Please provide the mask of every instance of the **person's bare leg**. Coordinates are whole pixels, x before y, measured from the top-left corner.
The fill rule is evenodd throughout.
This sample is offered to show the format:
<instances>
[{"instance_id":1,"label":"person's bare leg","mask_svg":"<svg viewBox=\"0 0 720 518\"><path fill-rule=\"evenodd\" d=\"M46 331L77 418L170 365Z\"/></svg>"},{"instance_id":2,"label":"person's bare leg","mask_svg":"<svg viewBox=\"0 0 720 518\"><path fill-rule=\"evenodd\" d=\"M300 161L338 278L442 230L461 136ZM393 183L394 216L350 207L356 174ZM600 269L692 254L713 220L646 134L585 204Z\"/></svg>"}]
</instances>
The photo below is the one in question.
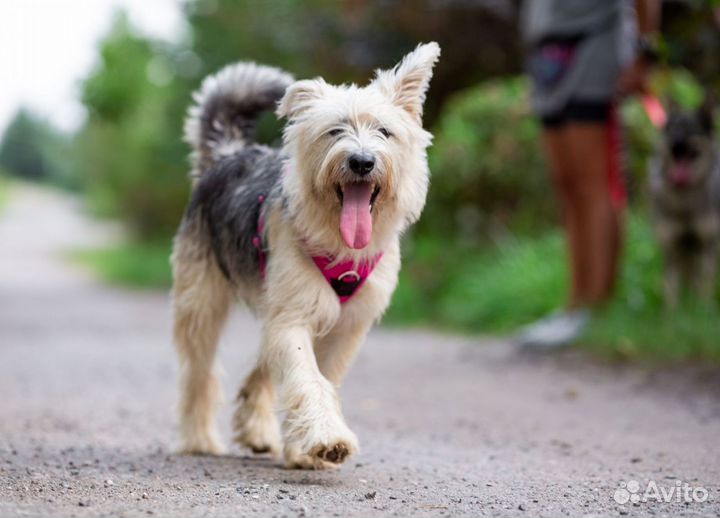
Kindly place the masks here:
<instances>
[{"instance_id":1,"label":"person's bare leg","mask_svg":"<svg viewBox=\"0 0 720 518\"><path fill-rule=\"evenodd\" d=\"M515 340L518 345L525 348L539 350L562 346L572 342L583 330L589 319L589 308L599 301L607 290L602 281L607 279L614 267L608 267L602 257L613 257L617 242L613 240L613 226L614 213L609 197L607 174L607 153L606 141L600 141L599 148L593 140L596 136L593 131L588 135L567 124L559 127L543 128L543 143L549 163L550 175L563 212L570 269L570 287L566 311L549 316L525 328ZM592 147L592 153L579 160Z\"/></svg>"},{"instance_id":2,"label":"person's bare leg","mask_svg":"<svg viewBox=\"0 0 720 518\"><path fill-rule=\"evenodd\" d=\"M609 154L607 143L607 129L604 124L582 123L573 123L566 127L564 137L567 152L572 158L571 176L565 179L571 206L578 226L577 245L578 263L582 269L578 273L581 278L579 285L584 289L577 297L576 303L580 305L596 306L606 301L612 293L616 274L620 244L620 226L617 213L611 201L608 182Z\"/></svg>"},{"instance_id":3,"label":"person's bare leg","mask_svg":"<svg viewBox=\"0 0 720 518\"><path fill-rule=\"evenodd\" d=\"M570 274L571 284L568 302L568 308L598 305L608 299L612 293L617 273L621 243L619 210L612 206L608 183L609 154L607 143L607 129L604 124L572 123L557 129L546 130L542 138L550 164L554 185L563 207L570 261Z\"/></svg>"},{"instance_id":4,"label":"person's bare leg","mask_svg":"<svg viewBox=\"0 0 720 518\"><path fill-rule=\"evenodd\" d=\"M581 252L582 248L581 231L577 211L577 204L573 199L573 184L575 175L573 157L568 151L571 144L562 127L555 129L546 129L543 133L543 143L546 155L549 162L550 175L561 206L566 235L567 250L570 268L569 276L570 282L567 306L571 309L577 307L587 291L583 272L587 271L588 266L583 264L584 256Z\"/></svg>"}]
</instances>

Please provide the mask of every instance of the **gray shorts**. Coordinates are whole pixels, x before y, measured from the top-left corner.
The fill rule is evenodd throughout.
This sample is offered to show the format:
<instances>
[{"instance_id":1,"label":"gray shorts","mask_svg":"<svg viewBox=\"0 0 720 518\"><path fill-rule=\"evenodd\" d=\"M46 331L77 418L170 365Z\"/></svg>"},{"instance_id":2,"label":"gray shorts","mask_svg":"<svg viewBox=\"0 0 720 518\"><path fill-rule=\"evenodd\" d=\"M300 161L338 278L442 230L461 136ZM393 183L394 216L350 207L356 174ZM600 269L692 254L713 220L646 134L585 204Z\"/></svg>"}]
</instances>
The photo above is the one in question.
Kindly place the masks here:
<instances>
[{"instance_id":1,"label":"gray shorts","mask_svg":"<svg viewBox=\"0 0 720 518\"><path fill-rule=\"evenodd\" d=\"M612 27L605 31L585 36L546 38L536 44L529 54L528 66L533 85L531 101L535 112L544 122L568 119L604 121L608 110L614 98L617 81L624 65L623 46L629 43L621 27Z\"/></svg>"}]
</instances>

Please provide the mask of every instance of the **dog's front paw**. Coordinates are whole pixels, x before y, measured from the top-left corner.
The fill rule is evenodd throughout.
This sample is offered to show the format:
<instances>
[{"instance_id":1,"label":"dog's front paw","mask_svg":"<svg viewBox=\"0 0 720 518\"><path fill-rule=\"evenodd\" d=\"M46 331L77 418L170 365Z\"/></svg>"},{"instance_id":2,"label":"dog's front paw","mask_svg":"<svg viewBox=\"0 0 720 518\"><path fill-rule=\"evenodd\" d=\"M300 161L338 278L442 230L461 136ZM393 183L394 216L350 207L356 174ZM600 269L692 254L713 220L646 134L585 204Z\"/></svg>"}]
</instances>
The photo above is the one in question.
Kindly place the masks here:
<instances>
[{"instance_id":1,"label":"dog's front paw","mask_svg":"<svg viewBox=\"0 0 720 518\"><path fill-rule=\"evenodd\" d=\"M288 468L313 469L324 469L337 467L358 450L358 442L354 433L343 423L332 425L321 425L315 424L309 427L289 431L286 435L285 447L284 449L285 463Z\"/></svg>"},{"instance_id":2,"label":"dog's front paw","mask_svg":"<svg viewBox=\"0 0 720 518\"><path fill-rule=\"evenodd\" d=\"M322 444L318 444L307 453L304 453L297 448L287 445L285 449L285 461L286 467L293 469L319 469L336 468L341 464L351 455L357 451L357 446L350 442L342 441L338 441L328 445Z\"/></svg>"}]
</instances>

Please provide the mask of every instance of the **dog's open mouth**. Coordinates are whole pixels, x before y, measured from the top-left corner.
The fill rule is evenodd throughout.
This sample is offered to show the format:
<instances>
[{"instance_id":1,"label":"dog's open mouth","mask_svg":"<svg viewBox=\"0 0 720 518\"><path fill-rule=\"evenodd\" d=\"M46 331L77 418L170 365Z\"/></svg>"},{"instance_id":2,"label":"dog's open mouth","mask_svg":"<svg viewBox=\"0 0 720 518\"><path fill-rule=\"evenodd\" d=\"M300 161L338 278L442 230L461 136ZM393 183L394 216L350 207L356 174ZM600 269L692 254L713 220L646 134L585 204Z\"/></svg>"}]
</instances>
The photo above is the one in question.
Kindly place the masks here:
<instances>
[{"instance_id":1,"label":"dog's open mouth","mask_svg":"<svg viewBox=\"0 0 720 518\"><path fill-rule=\"evenodd\" d=\"M363 249L369 242L372 235L372 211L374 203L380 191L380 187L369 182L352 182L336 186L336 192L341 203L340 232L347 246L356 249Z\"/></svg>"},{"instance_id":2,"label":"dog's open mouth","mask_svg":"<svg viewBox=\"0 0 720 518\"><path fill-rule=\"evenodd\" d=\"M689 160L674 160L670 167L669 174L669 179L674 186L682 188L691 184L693 179L693 163Z\"/></svg>"}]
</instances>

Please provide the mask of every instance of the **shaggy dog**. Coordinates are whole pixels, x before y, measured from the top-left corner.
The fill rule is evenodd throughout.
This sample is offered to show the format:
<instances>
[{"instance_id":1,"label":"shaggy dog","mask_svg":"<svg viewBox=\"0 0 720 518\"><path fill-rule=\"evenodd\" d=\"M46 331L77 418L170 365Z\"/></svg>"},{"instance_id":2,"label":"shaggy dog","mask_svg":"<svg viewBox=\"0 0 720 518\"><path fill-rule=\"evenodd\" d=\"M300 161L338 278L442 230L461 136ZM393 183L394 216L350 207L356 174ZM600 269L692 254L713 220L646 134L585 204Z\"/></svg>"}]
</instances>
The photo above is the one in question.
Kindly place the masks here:
<instances>
[{"instance_id":1,"label":"shaggy dog","mask_svg":"<svg viewBox=\"0 0 720 518\"><path fill-rule=\"evenodd\" d=\"M675 106L671 108L667 124L650 167L649 188L655 232L663 250L665 262L664 291L666 305L672 309L678 302L682 281L686 279L694 291L704 300L711 301L714 291L720 241L720 149L717 144L714 131L713 102L710 94L701 108L696 111L682 110Z\"/></svg>"},{"instance_id":2,"label":"shaggy dog","mask_svg":"<svg viewBox=\"0 0 720 518\"><path fill-rule=\"evenodd\" d=\"M340 464L357 449L357 439L343 418L337 387L370 327L386 310L396 285L400 266L399 236L420 216L426 197L429 178L426 151L432 137L422 126L423 102L440 49L435 42L419 46L391 70L379 71L367 86L331 86L321 79L297 81L278 69L251 63L236 63L205 79L190 110L185 129L186 140L192 145L195 182L187 210L176 237L172 259L173 271L174 338L182 367L180 412L182 449L187 452L220 454L223 450L214 419L221 392L214 364L219 335L235 298L243 300L263 321L263 336L258 362L240 390L234 421L235 440L257 452L283 452L288 467L325 468ZM281 150L254 143L252 139L257 116L276 105L276 114L287 119ZM280 408L286 413L281 432L276 415L275 387L279 388Z\"/></svg>"}]
</instances>

